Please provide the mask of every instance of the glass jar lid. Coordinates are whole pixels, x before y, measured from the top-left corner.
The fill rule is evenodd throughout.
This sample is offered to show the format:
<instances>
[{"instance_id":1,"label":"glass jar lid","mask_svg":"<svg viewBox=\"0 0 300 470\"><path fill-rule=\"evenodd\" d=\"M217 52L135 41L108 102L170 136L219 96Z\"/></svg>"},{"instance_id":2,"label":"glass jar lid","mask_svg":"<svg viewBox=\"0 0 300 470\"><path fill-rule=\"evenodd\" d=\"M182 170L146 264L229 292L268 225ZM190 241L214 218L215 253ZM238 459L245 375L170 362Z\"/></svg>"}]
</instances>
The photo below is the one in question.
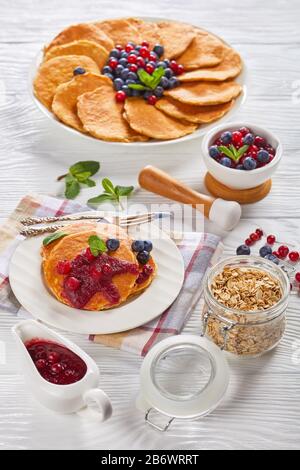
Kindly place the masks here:
<instances>
[{"instance_id":1,"label":"glass jar lid","mask_svg":"<svg viewBox=\"0 0 300 470\"><path fill-rule=\"evenodd\" d=\"M179 335L164 340L153 347L146 356L142 365L140 374L141 380L140 400L143 404L145 411L153 409L172 418L193 419L206 415L215 409L224 396L229 383L229 368L224 355L218 347L206 338L193 335Z\"/></svg>"}]
</instances>

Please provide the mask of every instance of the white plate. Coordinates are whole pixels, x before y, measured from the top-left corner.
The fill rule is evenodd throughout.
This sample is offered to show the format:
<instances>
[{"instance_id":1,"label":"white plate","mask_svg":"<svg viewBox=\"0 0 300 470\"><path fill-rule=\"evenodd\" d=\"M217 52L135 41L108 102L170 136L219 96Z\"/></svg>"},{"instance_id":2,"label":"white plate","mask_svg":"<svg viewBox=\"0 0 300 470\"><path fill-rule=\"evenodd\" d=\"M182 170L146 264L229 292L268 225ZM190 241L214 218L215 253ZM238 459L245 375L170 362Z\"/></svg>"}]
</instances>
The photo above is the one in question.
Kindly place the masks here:
<instances>
[{"instance_id":1,"label":"white plate","mask_svg":"<svg viewBox=\"0 0 300 470\"><path fill-rule=\"evenodd\" d=\"M154 247L153 255L158 267L157 275L150 286L139 296L119 307L104 311L87 311L73 308L59 302L47 289L42 279L40 249L44 236L31 238L20 243L13 255L10 263L9 274L10 284L16 297L23 307L27 310L36 318L41 320L51 326L73 332L85 334L106 334L124 331L137 327L152 320L161 314L173 303L180 291L184 277L184 267L182 257L177 247L173 241L157 228L154 229L151 225L151 234ZM138 238L147 238L147 229L140 226ZM129 235L135 237L132 229ZM152 237L155 230L156 236Z\"/></svg>"},{"instance_id":2,"label":"white plate","mask_svg":"<svg viewBox=\"0 0 300 470\"><path fill-rule=\"evenodd\" d=\"M243 61L243 69L240 75L235 80L236 82L241 84L243 88L242 92L236 100L234 105L230 111L223 117L211 123L202 125L193 133L177 139L161 141L153 140L146 142L135 142L129 143L113 142L109 142L94 138L95 137L80 132L64 124L56 118L54 114L52 113L34 96L32 84L38 68L42 61L43 55L43 51L40 51L33 63L30 69L29 80L29 92L35 104L51 121L55 123L61 128L74 135L76 135L85 140L90 141L97 141L102 144L110 145L138 147L163 145L192 140L201 137L204 135L217 124L220 124L231 119L244 103L246 99L247 91L248 76L245 63ZM169 21L167 18L139 17L141 19L147 21ZM227 43L221 38L219 38L225 43Z\"/></svg>"}]
</instances>

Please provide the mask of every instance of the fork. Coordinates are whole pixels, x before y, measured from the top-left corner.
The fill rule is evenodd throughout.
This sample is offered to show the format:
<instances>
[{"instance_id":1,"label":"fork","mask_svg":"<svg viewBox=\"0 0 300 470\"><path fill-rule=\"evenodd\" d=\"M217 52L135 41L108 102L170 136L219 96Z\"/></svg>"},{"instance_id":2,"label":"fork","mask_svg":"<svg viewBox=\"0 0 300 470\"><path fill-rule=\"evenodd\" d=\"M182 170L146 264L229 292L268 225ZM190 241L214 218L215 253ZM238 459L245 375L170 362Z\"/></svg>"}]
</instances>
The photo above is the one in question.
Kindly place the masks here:
<instances>
[{"instance_id":1,"label":"fork","mask_svg":"<svg viewBox=\"0 0 300 470\"><path fill-rule=\"evenodd\" d=\"M109 216L105 217L94 214L81 215L76 216L44 217L33 217L20 220L23 225L32 225L46 223L51 223L56 221L63 222L71 222L83 220L90 220L101 221L101 220L123 227L130 227L151 222L156 219L159 219L171 215L171 212L151 212L147 213L125 216ZM42 227L32 228L31 226L20 231L20 235L31 237L47 233L52 233L66 226L65 224L55 224Z\"/></svg>"}]
</instances>

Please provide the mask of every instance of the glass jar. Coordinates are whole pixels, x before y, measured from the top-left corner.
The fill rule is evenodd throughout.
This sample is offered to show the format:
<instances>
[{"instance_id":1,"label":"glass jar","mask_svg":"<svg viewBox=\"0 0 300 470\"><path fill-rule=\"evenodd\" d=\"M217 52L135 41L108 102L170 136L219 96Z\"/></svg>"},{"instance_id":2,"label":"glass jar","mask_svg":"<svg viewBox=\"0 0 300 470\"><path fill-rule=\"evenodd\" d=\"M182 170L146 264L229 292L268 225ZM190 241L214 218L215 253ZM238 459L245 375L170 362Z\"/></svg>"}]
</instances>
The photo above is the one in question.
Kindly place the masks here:
<instances>
[{"instance_id":1,"label":"glass jar","mask_svg":"<svg viewBox=\"0 0 300 470\"><path fill-rule=\"evenodd\" d=\"M250 356L254 357L266 353L278 345L285 331L286 313L290 290L290 282L285 272L278 266L274 263L263 258L254 256L234 256L234 257L224 260L215 265L207 274L204 283L204 292L205 306L202 313L203 331L203 335L207 336L217 345L222 349L240 356ZM211 286L214 279L225 267L234 268L250 268L266 272L268 274L279 282L282 295L280 300L274 305L269 308L265 309L247 311L230 308L217 301L212 292Z\"/></svg>"}]
</instances>

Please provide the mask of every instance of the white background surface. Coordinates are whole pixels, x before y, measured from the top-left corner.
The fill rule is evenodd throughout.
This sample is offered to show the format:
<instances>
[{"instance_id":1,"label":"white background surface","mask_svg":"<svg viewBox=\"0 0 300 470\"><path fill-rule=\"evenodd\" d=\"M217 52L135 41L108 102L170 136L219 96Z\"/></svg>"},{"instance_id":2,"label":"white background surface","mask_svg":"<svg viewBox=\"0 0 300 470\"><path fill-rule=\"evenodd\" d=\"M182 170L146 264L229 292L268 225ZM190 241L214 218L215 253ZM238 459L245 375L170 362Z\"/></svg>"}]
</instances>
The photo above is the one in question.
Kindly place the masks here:
<instances>
[{"instance_id":1,"label":"white background surface","mask_svg":"<svg viewBox=\"0 0 300 470\"><path fill-rule=\"evenodd\" d=\"M107 146L102 147L96 142L85 144L54 127L32 104L27 92L27 78L30 65L40 46L64 26L74 22L120 15L143 15L168 17L193 22L218 34L238 49L247 63L251 76L248 100L239 117L268 127L279 135L284 147L283 161L273 180L273 191L264 201L243 208L243 221L225 240L227 254L232 254L248 233L260 225L268 233L275 233L282 241L297 243L300 250L299 230L300 174L299 125L300 97L295 90L300 88L300 48L299 25L300 5L297 0L234 1L210 0L177 0L142 2L138 0L114 1L50 0L1 0L0 56L1 66L0 89L0 181L1 221L11 212L20 198L30 191L58 194L61 188L55 180L70 164L81 159L98 159L102 162L102 176L109 176L118 184L136 184L137 171L147 163L155 164L199 190L203 188L204 169L201 159L199 142L153 149L140 152ZM102 425L86 422L75 416L58 416L39 406L28 393L18 367L18 360L10 330L17 320L9 314L0 313L0 338L6 342L7 362L0 366L0 449L64 448L81 449L211 449L300 448L300 364L292 360L300 330L300 297L292 296L288 313L288 327L283 341L274 352L256 360L229 360L231 371L231 384L225 400L213 414L202 420L188 423L175 422L167 434L163 435L145 426L142 415L134 409L134 401L138 388L141 359L129 354L90 343L84 336L67 334L95 359L102 372L102 387L113 399L114 417L107 423ZM200 329L200 316L197 308L184 331L198 333ZM158 197L138 190L132 202L159 202ZM84 193L84 200L89 196L89 190Z\"/></svg>"}]
</instances>

